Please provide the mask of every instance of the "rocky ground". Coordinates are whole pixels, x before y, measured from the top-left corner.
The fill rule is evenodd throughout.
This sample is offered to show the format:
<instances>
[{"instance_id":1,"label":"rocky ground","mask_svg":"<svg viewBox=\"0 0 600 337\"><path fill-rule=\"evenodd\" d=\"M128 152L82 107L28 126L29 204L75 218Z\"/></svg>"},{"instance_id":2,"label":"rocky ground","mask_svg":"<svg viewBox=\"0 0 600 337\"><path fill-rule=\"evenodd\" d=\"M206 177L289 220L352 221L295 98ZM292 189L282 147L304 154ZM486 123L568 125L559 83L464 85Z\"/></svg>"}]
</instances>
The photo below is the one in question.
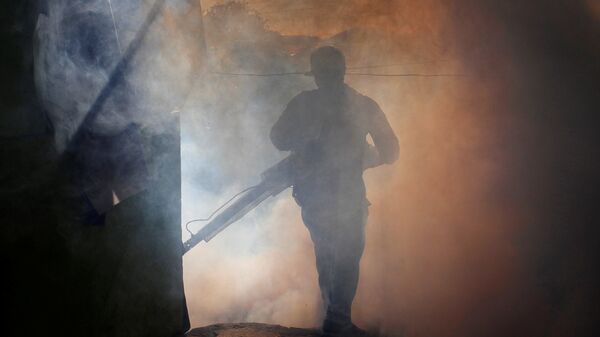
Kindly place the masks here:
<instances>
[{"instance_id":1,"label":"rocky ground","mask_svg":"<svg viewBox=\"0 0 600 337\"><path fill-rule=\"evenodd\" d=\"M187 337L321 337L317 329L310 329L290 328L277 325L272 325L256 323L235 323L233 324L217 324L191 330L187 335Z\"/></svg>"}]
</instances>

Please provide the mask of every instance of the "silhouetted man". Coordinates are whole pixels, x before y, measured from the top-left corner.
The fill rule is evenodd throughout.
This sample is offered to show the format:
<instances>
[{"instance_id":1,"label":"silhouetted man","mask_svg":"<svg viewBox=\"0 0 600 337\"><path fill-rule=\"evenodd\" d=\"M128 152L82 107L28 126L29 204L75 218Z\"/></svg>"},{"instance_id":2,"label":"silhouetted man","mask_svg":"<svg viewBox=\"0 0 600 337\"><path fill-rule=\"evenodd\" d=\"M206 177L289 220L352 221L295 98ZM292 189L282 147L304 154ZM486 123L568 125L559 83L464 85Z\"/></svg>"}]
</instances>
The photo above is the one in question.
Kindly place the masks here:
<instances>
[{"instance_id":1,"label":"silhouetted man","mask_svg":"<svg viewBox=\"0 0 600 337\"><path fill-rule=\"evenodd\" d=\"M273 143L279 150L297 153L297 175L294 182L294 196L302 209L302 217L314 243L320 288L326 309L326 315L322 328L324 336L346 336L365 334L351 322L351 305L356 292L359 274L359 262L364 250L364 228L366 223L368 202L365 195L365 187L362 177L364 169L395 161L398 156L398 142L383 112L373 100L360 94L344 83L345 61L343 54L335 47L321 47L311 54L311 72L319 89L303 92L294 97L272 129L270 135ZM367 135L371 136L375 146L367 144Z\"/></svg>"}]
</instances>

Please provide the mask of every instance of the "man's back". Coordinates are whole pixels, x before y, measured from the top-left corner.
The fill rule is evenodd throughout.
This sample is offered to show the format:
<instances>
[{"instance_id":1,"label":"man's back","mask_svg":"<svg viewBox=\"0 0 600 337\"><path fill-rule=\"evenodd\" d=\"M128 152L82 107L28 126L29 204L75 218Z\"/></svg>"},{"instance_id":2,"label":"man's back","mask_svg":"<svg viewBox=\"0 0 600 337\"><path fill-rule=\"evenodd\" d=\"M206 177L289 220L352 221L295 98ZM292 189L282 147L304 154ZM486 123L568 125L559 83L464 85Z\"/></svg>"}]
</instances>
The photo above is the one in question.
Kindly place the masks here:
<instances>
[{"instance_id":1,"label":"man's back","mask_svg":"<svg viewBox=\"0 0 600 337\"><path fill-rule=\"evenodd\" d=\"M373 100L359 93L345 84L340 90L334 92L317 89L303 92L293 98L271 131L271 140L278 149L291 151L299 154L305 163L305 170L295 183L295 192L301 203L309 202L305 196L310 195L312 199L320 203L337 198L341 195L360 197L364 198L364 185L362 179L363 168L373 166L366 162L370 149L366 139L368 133L372 137L379 153L387 163L393 161L397 155L398 147L397 140L382 111Z\"/></svg>"}]
</instances>

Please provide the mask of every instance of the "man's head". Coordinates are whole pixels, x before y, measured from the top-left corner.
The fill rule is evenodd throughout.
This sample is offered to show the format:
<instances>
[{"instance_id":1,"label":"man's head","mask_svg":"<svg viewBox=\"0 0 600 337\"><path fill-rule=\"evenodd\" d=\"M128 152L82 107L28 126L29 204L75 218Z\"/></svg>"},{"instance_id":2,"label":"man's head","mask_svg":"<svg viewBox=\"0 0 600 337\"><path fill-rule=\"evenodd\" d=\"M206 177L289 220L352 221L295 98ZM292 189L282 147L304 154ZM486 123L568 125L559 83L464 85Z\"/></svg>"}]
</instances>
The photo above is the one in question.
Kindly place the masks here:
<instances>
[{"instance_id":1,"label":"man's head","mask_svg":"<svg viewBox=\"0 0 600 337\"><path fill-rule=\"evenodd\" d=\"M320 89L333 89L341 86L344 82L344 78L346 67L344 56L340 50L331 46L326 46L316 49L311 55L311 74L315 77L315 82Z\"/></svg>"}]
</instances>

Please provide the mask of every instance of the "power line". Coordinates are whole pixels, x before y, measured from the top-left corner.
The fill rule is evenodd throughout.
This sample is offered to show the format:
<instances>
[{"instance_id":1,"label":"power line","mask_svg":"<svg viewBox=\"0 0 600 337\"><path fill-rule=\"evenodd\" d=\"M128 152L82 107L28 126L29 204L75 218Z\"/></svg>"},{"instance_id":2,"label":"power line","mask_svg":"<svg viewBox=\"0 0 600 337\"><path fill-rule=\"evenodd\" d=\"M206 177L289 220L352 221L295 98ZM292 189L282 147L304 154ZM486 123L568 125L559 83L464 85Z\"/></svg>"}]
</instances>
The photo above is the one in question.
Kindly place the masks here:
<instances>
[{"instance_id":1,"label":"power line","mask_svg":"<svg viewBox=\"0 0 600 337\"><path fill-rule=\"evenodd\" d=\"M282 10L270 11L265 11L265 12L258 10L256 11L262 15L276 14L280 13L284 13L300 11L319 10L323 9L320 7L301 7L299 8L291 8Z\"/></svg>"},{"instance_id":2,"label":"power line","mask_svg":"<svg viewBox=\"0 0 600 337\"><path fill-rule=\"evenodd\" d=\"M448 62L447 60L430 60L428 61L413 62L403 63L385 64L379 65L369 65L355 66L347 67L347 69L362 69L383 68L392 67L403 66L421 64L439 63Z\"/></svg>"},{"instance_id":3,"label":"power line","mask_svg":"<svg viewBox=\"0 0 600 337\"><path fill-rule=\"evenodd\" d=\"M293 72L271 73L240 73L220 72L210 72L210 74L228 76L237 76L258 77L274 77L278 76L299 75L305 75L308 73L306 72Z\"/></svg>"},{"instance_id":4,"label":"power line","mask_svg":"<svg viewBox=\"0 0 600 337\"><path fill-rule=\"evenodd\" d=\"M348 75L364 76L383 77L460 77L465 76L462 74L428 74L414 73L392 74L370 73L354 73L350 72L345 74Z\"/></svg>"},{"instance_id":5,"label":"power line","mask_svg":"<svg viewBox=\"0 0 600 337\"><path fill-rule=\"evenodd\" d=\"M411 73L398 73L394 74L376 73L367 73L349 72L345 75L356 76L386 77L460 77L465 76L462 74L433 74ZM220 72L210 72L210 74L226 76L253 77L277 77L295 75L303 75L310 76L308 72L292 72L270 73L242 73Z\"/></svg>"},{"instance_id":6,"label":"power line","mask_svg":"<svg viewBox=\"0 0 600 337\"><path fill-rule=\"evenodd\" d=\"M247 4L251 6L262 5L272 5L276 2L282 3L280 2L288 1L286 0L259 0L257 1L246 1ZM313 0L311 1L304 1L306 2L331 3L337 3L344 2L344 0Z\"/></svg>"}]
</instances>

